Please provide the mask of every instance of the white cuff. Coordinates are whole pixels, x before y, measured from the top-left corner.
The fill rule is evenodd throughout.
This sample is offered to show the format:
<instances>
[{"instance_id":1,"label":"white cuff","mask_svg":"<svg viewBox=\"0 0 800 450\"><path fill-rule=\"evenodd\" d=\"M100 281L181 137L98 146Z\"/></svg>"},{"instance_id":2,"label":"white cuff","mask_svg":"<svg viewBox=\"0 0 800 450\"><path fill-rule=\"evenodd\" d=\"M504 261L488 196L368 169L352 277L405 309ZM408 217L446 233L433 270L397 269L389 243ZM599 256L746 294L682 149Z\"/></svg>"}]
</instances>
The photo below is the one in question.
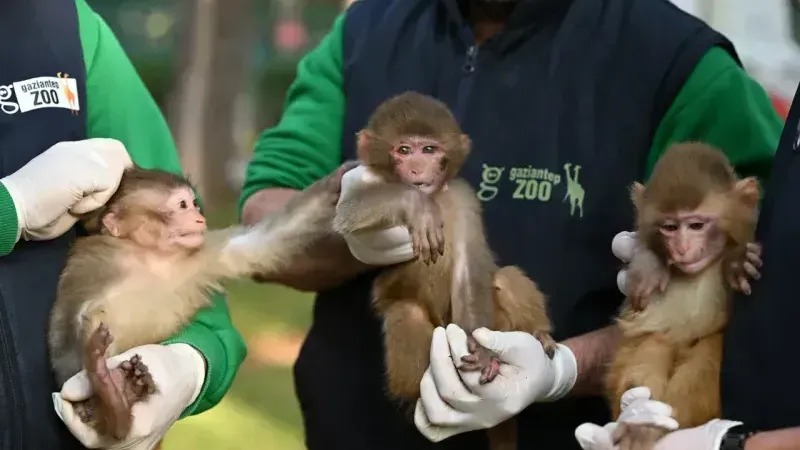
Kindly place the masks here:
<instances>
[{"instance_id":1,"label":"white cuff","mask_svg":"<svg viewBox=\"0 0 800 450\"><path fill-rule=\"evenodd\" d=\"M709 422L704 426L715 436L714 443L712 448L716 449L720 448L722 440L728 430L733 427L742 424L742 422L720 419L714 419Z\"/></svg>"},{"instance_id":2,"label":"white cuff","mask_svg":"<svg viewBox=\"0 0 800 450\"><path fill-rule=\"evenodd\" d=\"M550 390L543 397L538 400L541 402L550 402L558 400L568 394L575 385L577 378L577 361L572 351L566 346L562 344L557 344L557 348L554 356L551 362L553 364L554 372L553 384Z\"/></svg>"},{"instance_id":3,"label":"white cuff","mask_svg":"<svg viewBox=\"0 0 800 450\"><path fill-rule=\"evenodd\" d=\"M166 346L179 355L180 357L188 362L190 361L194 369L193 372L196 377L196 383L194 387L194 391L187 406L195 402L203 387L206 375L206 361L202 354L196 349L190 345L183 343L178 343L174 344L170 344Z\"/></svg>"}]
</instances>

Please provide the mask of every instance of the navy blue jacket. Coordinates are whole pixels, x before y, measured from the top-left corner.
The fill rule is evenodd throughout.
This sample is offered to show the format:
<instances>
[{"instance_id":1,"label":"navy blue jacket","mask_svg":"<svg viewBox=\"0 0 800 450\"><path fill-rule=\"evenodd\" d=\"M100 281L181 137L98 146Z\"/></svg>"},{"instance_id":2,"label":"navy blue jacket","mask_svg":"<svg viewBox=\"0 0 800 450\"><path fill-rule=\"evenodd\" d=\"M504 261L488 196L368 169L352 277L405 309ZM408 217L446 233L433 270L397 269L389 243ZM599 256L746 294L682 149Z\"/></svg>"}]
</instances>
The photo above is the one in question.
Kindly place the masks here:
<instances>
[{"instance_id":1,"label":"navy blue jacket","mask_svg":"<svg viewBox=\"0 0 800 450\"><path fill-rule=\"evenodd\" d=\"M40 450L82 448L55 414L50 393L58 391L49 364L46 342L46 324L55 294L58 278L75 232L71 231L54 240L39 242L21 241L9 255L0 258L0 450ZM85 69L74 1L25 0L21 1L5 1L0 8L0 100L4 101L0 114L0 178L15 172L40 153L58 142L85 139L85 114L74 115L66 108L43 108L22 113L15 106L12 83L45 76L54 78L60 71L76 79L79 104L85 105Z\"/></svg>"}]
</instances>

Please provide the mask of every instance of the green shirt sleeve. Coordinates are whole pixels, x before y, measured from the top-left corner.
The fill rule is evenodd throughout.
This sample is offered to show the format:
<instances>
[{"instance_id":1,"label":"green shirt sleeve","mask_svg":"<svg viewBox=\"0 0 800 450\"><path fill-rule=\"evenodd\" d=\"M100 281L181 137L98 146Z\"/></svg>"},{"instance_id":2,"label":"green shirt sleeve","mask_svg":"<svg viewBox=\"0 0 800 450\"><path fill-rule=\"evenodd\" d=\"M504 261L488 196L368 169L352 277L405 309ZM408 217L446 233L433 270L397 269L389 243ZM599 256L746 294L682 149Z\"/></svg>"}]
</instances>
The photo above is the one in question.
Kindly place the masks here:
<instances>
[{"instance_id":1,"label":"green shirt sleeve","mask_svg":"<svg viewBox=\"0 0 800 450\"><path fill-rule=\"evenodd\" d=\"M164 117L113 33L104 20L91 9L85 0L76 0L81 38L87 74L86 92L87 102L87 136L113 138L123 142L135 163L141 167L162 169L177 173L182 171L177 151ZM220 294L214 297L212 307L199 311L190 325L164 343L186 343L199 350L205 357L207 368L204 386L197 400L185 410L182 417L202 412L217 404L229 388L246 354L246 347L242 337L232 325L225 296Z\"/></svg>"},{"instance_id":2,"label":"green shirt sleeve","mask_svg":"<svg viewBox=\"0 0 800 450\"><path fill-rule=\"evenodd\" d=\"M255 145L253 158L248 165L240 199L239 210L253 193L263 189L276 187L302 189L334 170L341 160L341 141L345 107L345 96L343 91L342 58L342 45L344 13L335 20L332 29L316 48L307 54L298 64L296 77L288 90L282 118L277 125L263 132Z\"/></svg>"},{"instance_id":3,"label":"green shirt sleeve","mask_svg":"<svg viewBox=\"0 0 800 450\"><path fill-rule=\"evenodd\" d=\"M706 53L687 80L657 129L647 162L645 176L649 177L654 165L669 145L684 141L701 141L717 147L725 153L741 176L757 176L763 188L768 178L783 126L783 121L777 113L763 87L746 73L724 49L715 46Z\"/></svg>"}]
</instances>

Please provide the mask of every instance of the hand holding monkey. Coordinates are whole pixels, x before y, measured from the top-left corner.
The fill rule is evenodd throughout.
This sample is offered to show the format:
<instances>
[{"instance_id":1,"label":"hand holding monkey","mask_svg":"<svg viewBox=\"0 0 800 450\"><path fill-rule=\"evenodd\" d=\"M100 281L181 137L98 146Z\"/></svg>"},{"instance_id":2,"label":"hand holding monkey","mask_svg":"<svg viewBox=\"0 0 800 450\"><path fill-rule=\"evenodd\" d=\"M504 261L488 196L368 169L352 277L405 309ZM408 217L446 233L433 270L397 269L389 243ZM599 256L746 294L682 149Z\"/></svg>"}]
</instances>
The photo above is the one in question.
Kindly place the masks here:
<instances>
[{"instance_id":1,"label":"hand holding monkey","mask_svg":"<svg viewBox=\"0 0 800 450\"><path fill-rule=\"evenodd\" d=\"M16 208L19 236L27 240L46 240L58 237L71 228L79 220L75 215L86 213L101 207L117 189L124 170L132 165L131 159L122 143L116 140L95 138L72 142L60 142L49 148L12 174L0 180L7 190Z\"/></svg>"},{"instance_id":2,"label":"hand holding monkey","mask_svg":"<svg viewBox=\"0 0 800 450\"><path fill-rule=\"evenodd\" d=\"M116 440L108 436L101 436L95 429L83 422L74 409L73 404L90 398L94 393L86 370L82 371L65 382L60 392L52 394L55 411L78 440L87 448L124 449L148 450L154 447L164 436L170 427L187 407L196 400L204 383L206 371L204 358L193 348L185 344L172 344L168 345L146 345L137 347L106 360L107 366L111 369L130 360L135 353L147 364L146 368L159 390L150 396L148 401L134 404L131 411L133 419L130 433L122 440Z\"/></svg>"},{"instance_id":3,"label":"hand holding monkey","mask_svg":"<svg viewBox=\"0 0 800 450\"><path fill-rule=\"evenodd\" d=\"M469 354L466 332L452 323L446 330L440 327L434 331L431 347L430 367L424 374L420 387L421 395L416 405L414 421L416 426L425 437L434 442L438 442L456 434L493 427L518 414L532 403L554 401L566 395L573 387L577 377L577 363L570 349L559 343L553 359L547 356L540 341L529 333L491 331L482 327L472 334L479 344L498 354L501 362L499 375L490 383L480 383L480 372L458 370L455 361Z\"/></svg>"},{"instance_id":4,"label":"hand holding monkey","mask_svg":"<svg viewBox=\"0 0 800 450\"><path fill-rule=\"evenodd\" d=\"M621 399L621 412L617 421L609 423L602 427L592 423L585 423L576 428L575 433L576 439L583 450L619 450L620 446L614 442L614 432L619 424L625 423L632 424L644 424L656 426L670 430L675 430L679 427L672 415L673 409L667 404L651 399L651 394L649 389L645 387L636 387L625 392ZM729 429L741 423L734 421L718 419L713 419L705 424L692 428L670 432L656 443L654 450L719 450L721 439Z\"/></svg>"},{"instance_id":5,"label":"hand holding monkey","mask_svg":"<svg viewBox=\"0 0 800 450\"><path fill-rule=\"evenodd\" d=\"M670 278L669 268L662 263L656 255L647 248L637 243L637 232L624 231L617 234L612 241L612 253L628 266L618 272L617 279L618 289L624 294L628 295L632 305L635 309L640 310L646 306L646 299L655 291L661 292L665 290ZM738 254L732 254L727 258L726 279L731 287L747 295L751 293L750 279L757 280L761 277L758 269L762 266L761 253L761 246L756 243L749 243Z\"/></svg>"}]
</instances>

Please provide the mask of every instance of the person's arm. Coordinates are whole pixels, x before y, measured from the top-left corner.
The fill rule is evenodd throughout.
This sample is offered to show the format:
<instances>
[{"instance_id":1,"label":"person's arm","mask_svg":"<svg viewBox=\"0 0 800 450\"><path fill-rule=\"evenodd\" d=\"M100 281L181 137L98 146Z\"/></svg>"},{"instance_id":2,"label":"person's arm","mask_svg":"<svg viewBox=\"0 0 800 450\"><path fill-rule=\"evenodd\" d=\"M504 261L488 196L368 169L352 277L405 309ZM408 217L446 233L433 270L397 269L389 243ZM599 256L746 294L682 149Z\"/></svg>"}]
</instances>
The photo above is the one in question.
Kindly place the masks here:
<instances>
[{"instance_id":1,"label":"person's arm","mask_svg":"<svg viewBox=\"0 0 800 450\"><path fill-rule=\"evenodd\" d=\"M794 427L770 431L756 433L746 440L743 450L800 450L800 427Z\"/></svg>"},{"instance_id":2,"label":"person's arm","mask_svg":"<svg viewBox=\"0 0 800 450\"><path fill-rule=\"evenodd\" d=\"M266 214L281 208L293 195L334 170L341 161L341 142L345 108L345 96L343 91L342 54L343 23L346 17L343 13L335 20L332 29L316 48L307 54L298 64L296 77L288 91L282 117L277 125L263 132L256 143L253 157L248 166L240 201L241 221L248 225L257 222ZM324 241L316 245L295 261L275 279L256 278L262 281L279 283L304 291L320 291L333 287L366 270L368 266L355 259L340 236L332 234Z\"/></svg>"},{"instance_id":3,"label":"person's arm","mask_svg":"<svg viewBox=\"0 0 800 450\"><path fill-rule=\"evenodd\" d=\"M648 158L645 173L648 177L656 162L670 144L685 141L701 141L715 146L725 153L741 176L757 175L763 185L768 178L773 158L783 126L783 122L773 107L764 89L745 72L724 49L715 47L706 53L687 80L662 120L655 134ZM593 395L601 392L605 368L610 360L617 337L613 326L563 341L574 352L578 365L578 378L570 395Z\"/></svg>"},{"instance_id":4,"label":"person's arm","mask_svg":"<svg viewBox=\"0 0 800 450\"><path fill-rule=\"evenodd\" d=\"M86 92L87 102L87 137L105 137L117 139L125 145L135 163L144 168L157 168L178 173L182 171L177 151L166 122L160 110L111 30L101 17L94 12L84 0L76 0L81 38L87 74ZM232 325L225 296L214 295L212 307L199 311L191 323L178 334L163 344L185 343L198 350L205 357L206 373L202 389L195 402L184 411L182 417L202 412L216 405L228 390L247 352L243 338Z\"/></svg>"}]
</instances>

